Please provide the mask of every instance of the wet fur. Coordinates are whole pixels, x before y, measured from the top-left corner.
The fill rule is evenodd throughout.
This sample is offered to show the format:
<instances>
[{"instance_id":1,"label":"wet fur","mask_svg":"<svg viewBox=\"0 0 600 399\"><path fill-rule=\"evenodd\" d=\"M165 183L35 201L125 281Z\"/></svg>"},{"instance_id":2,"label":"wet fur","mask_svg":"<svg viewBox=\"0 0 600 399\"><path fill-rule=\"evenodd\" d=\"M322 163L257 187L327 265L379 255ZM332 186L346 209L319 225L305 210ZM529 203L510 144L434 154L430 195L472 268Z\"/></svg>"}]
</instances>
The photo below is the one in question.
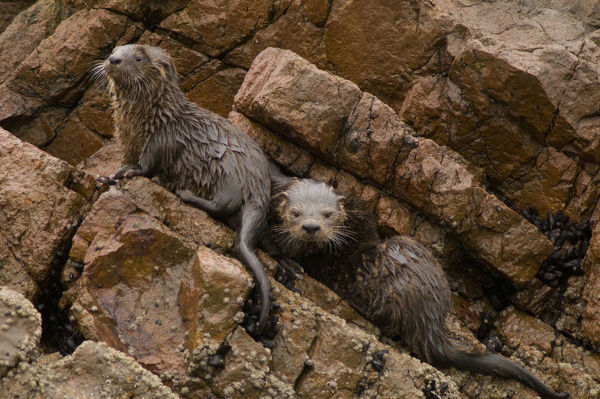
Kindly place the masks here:
<instances>
[{"instance_id":1,"label":"wet fur","mask_svg":"<svg viewBox=\"0 0 600 399\"><path fill-rule=\"evenodd\" d=\"M173 61L164 50L155 47L139 45L128 45L115 48L112 55L122 60L115 66L108 59L92 68L91 76L96 79L107 78L112 101L113 113L116 132L122 143L124 165L111 176L116 179L141 175L149 177L157 176L163 185L179 194L185 200L218 217L229 217L236 230L236 245L240 259L253 273L259 288L261 303L261 310L257 332L265 325L270 307L270 284L263 266L252 251L266 224L266 216L270 200L270 182L267 160L260 147L248 136L224 118L200 107L188 100L178 86L177 74Z\"/></svg>"},{"instance_id":2,"label":"wet fur","mask_svg":"<svg viewBox=\"0 0 600 399\"><path fill-rule=\"evenodd\" d=\"M398 236L386 239L380 239L376 230L375 217L360 200L349 196L341 197L333 194L331 187L308 179L287 179L279 177L274 188L270 224L272 234L280 251L298 262L310 275L329 286L363 315L379 327L385 335L397 338L421 359L439 367L456 367L482 373L517 379L534 389L544 398L567 398L568 394L554 392L521 366L499 355L489 354L467 353L457 348L450 338L444 322L451 309L451 292L446 278L440 266L429 250L410 237ZM309 202L312 209L319 206L319 200L325 208L337 207L335 220L344 220L344 233L346 240L341 247L313 242L298 234L291 234L285 230L293 231L294 225L303 223L302 215L293 220L288 217L290 209L300 210ZM332 217L319 221L323 225L329 225Z\"/></svg>"}]
</instances>

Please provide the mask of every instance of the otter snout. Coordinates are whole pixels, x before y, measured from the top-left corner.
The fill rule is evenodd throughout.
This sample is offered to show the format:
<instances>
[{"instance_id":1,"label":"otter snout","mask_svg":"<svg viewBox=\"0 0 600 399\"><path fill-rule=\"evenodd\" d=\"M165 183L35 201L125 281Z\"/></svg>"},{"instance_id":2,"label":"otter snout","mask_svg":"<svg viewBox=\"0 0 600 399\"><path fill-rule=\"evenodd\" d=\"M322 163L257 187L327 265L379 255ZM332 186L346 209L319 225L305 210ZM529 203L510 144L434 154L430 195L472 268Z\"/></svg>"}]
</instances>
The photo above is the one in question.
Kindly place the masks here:
<instances>
[{"instance_id":1,"label":"otter snout","mask_svg":"<svg viewBox=\"0 0 600 399\"><path fill-rule=\"evenodd\" d=\"M302 225L302 229L308 233L315 233L321 229L319 225L318 224L314 224L310 223L308 224L304 224Z\"/></svg>"},{"instance_id":2,"label":"otter snout","mask_svg":"<svg viewBox=\"0 0 600 399\"><path fill-rule=\"evenodd\" d=\"M122 59L121 58L114 55L111 55L108 60L109 60L110 64L117 65L121 63L122 61Z\"/></svg>"}]
</instances>

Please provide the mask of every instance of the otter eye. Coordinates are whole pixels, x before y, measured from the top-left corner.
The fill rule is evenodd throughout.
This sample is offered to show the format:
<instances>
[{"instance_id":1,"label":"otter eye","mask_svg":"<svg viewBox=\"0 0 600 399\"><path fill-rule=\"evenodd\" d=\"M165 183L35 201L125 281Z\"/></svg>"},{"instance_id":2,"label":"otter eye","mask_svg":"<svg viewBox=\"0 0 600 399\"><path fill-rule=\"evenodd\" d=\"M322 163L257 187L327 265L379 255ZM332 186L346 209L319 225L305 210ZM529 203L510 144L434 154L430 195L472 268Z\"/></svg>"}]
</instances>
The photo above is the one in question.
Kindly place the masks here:
<instances>
[{"instance_id":1,"label":"otter eye","mask_svg":"<svg viewBox=\"0 0 600 399\"><path fill-rule=\"evenodd\" d=\"M136 57L135 61L136 59L136 62L141 62L142 58L141 60L141 57Z\"/></svg>"},{"instance_id":2,"label":"otter eye","mask_svg":"<svg viewBox=\"0 0 600 399\"><path fill-rule=\"evenodd\" d=\"M332 216L332 212L324 212L323 215L326 218L330 218Z\"/></svg>"},{"instance_id":3,"label":"otter eye","mask_svg":"<svg viewBox=\"0 0 600 399\"><path fill-rule=\"evenodd\" d=\"M300 216L299 212L297 211L292 211L291 214L292 212L292 216L296 218Z\"/></svg>"}]
</instances>

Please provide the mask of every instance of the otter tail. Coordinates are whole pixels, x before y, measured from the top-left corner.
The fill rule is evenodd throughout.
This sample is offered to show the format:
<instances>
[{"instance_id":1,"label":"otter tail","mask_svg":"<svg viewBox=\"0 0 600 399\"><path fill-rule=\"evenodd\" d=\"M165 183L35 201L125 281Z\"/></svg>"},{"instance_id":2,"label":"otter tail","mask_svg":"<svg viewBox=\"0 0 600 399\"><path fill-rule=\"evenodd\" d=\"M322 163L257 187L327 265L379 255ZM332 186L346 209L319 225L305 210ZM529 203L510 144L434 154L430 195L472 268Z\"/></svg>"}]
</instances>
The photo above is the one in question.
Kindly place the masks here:
<instances>
[{"instance_id":1,"label":"otter tail","mask_svg":"<svg viewBox=\"0 0 600 399\"><path fill-rule=\"evenodd\" d=\"M247 206L243 206L241 210L241 221L239 229L237 231L236 244L239 258L246 267L250 269L254 277L259 292L260 302L260 313L258 321L253 333L260 334L267 323L271 306L270 291L270 281L262 264L254 252L254 247L261 235L265 224L265 212L257 207Z\"/></svg>"},{"instance_id":2,"label":"otter tail","mask_svg":"<svg viewBox=\"0 0 600 399\"><path fill-rule=\"evenodd\" d=\"M558 393L553 391L527 370L518 364L502 356L494 354L473 354L462 351L455 348L449 348L443 355L439 354L435 357L434 362L437 366L444 367L454 367L480 373L514 379L518 380L536 391L543 399L565 399L569 398L569 394L565 392Z\"/></svg>"}]
</instances>

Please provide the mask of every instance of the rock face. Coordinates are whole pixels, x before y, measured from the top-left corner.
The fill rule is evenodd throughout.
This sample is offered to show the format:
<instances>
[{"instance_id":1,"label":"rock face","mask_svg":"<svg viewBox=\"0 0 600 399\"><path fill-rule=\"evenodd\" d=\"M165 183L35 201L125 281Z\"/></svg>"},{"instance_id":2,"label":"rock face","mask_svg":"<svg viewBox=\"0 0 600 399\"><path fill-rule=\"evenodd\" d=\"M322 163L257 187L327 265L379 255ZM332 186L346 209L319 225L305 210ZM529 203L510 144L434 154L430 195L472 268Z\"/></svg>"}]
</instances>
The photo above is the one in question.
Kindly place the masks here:
<instances>
[{"instance_id":1,"label":"rock face","mask_svg":"<svg viewBox=\"0 0 600 399\"><path fill-rule=\"evenodd\" d=\"M238 1L174 1L163 4L118 1L40 0L14 19L0 37L0 46L7 46L0 70L1 94L0 125L74 165L84 160L100 147L111 127L80 119L89 110L88 95L82 97L85 72L93 60L104 58L114 44L135 41L160 45L174 54L184 90L198 103L225 116L251 62L263 49L272 46L290 49L324 69L357 83L358 87L381 98L420 135L450 147L485 172L488 185L521 210L533 204L543 214L562 210L579 221L589 218L598 199L598 167L597 78L597 41L598 11L594 2L579 0L566 4L552 1L540 2L499 0L483 3L448 0L434 2L413 0L392 5L387 1L267 0L248 4ZM97 117L110 119L106 110ZM15 40L24 45L11 46Z\"/></svg>"},{"instance_id":2,"label":"rock face","mask_svg":"<svg viewBox=\"0 0 600 399\"><path fill-rule=\"evenodd\" d=\"M512 301L528 310L541 315L549 311L543 306L535 308L549 294L557 293L537 279L531 280L541 263L553 250L552 243L538 229L486 191L479 171L450 149L418 136L396 116L394 112L377 98L367 93L357 93L355 84L325 73L290 51L267 48L255 59L235 100L230 119L259 142L271 157L291 172L312 177L337 186L339 191L361 197L369 204L376 203L374 209L382 225L401 234L411 234L420 241L438 250L448 264L453 259L445 256L454 246L451 239L438 237L448 234L469 250L469 255L480 259L497 274L503 276L517 286L527 285ZM599 392L596 372L579 361L587 355L585 350L568 342L550 326L521 312L509 309L497 315L497 329L491 335L504 344L504 354L510 353L544 375L557 377L557 381L568 381L573 373L581 373L578 386L572 388L560 387L578 397L590 397L587 392ZM496 389L489 386L476 387L457 374L458 387L470 397L497 397ZM565 311L581 318L581 308L566 305L581 299L581 291L576 291L576 281L572 279L574 292L564 292L571 300L565 300ZM425 217L439 223L443 231L425 227L417 221ZM591 342L593 334L584 317L583 335ZM400 201L384 200L383 190L393 193ZM567 372L557 364L565 361L574 364ZM460 301L455 301L456 311L468 320L470 316L460 310ZM556 323L569 332L567 317ZM513 395L522 397L521 387L509 384L514 390ZM458 288L467 297L480 295ZM594 305L588 307L588 313L595 308L595 299L588 293ZM494 312L485 306L476 313ZM480 320L475 320L475 328L484 328ZM589 257L595 256L592 238ZM399 218L396 223L388 223L392 215ZM527 261L533 270L526 272ZM590 258L589 263L594 265L598 262ZM528 343L528 337L537 337ZM323 90L310 90L322 86ZM341 168L337 172L331 166Z\"/></svg>"},{"instance_id":3,"label":"rock face","mask_svg":"<svg viewBox=\"0 0 600 399\"><path fill-rule=\"evenodd\" d=\"M0 257L0 283L17 291L31 299L37 294L49 271L56 254L85 211L87 204L93 197L96 184L93 178L29 144L23 142L4 130L0 128L0 159L3 165L0 174L0 216L3 228L0 232L0 246L2 250Z\"/></svg>"},{"instance_id":4,"label":"rock face","mask_svg":"<svg viewBox=\"0 0 600 399\"><path fill-rule=\"evenodd\" d=\"M0 328L0 394L3 398L40 397L55 399L77 397L95 398L133 396L143 398L178 398L160 380L124 354L109 347L105 344L88 341L79 346L72 355L62 358L56 353L52 355L40 356L40 340L42 329L41 317L32 304L20 294L2 286L0 290L0 311L3 316Z\"/></svg>"},{"instance_id":5,"label":"rock face","mask_svg":"<svg viewBox=\"0 0 600 399\"><path fill-rule=\"evenodd\" d=\"M525 285L534 276L542 262L552 251L551 243L535 228L491 194L487 193L481 182L481 176L470 169L466 161L451 150L439 146L431 140L418 137L411 129L401 122L392 110L375 97L367 93L363 93L352 83L325 73L292 52L269 48L255 59L244 83L235 99L235 109L253 121L297 143L316 155L382 189L388 190L420 211L454 232L462 244L473 249L475 254L501 274L518 285ZM310 90L318 86L323 90Z\"/></svg>"},{"instance_id":6,"label":"rock face","mask_svg":"<svg viewBox=\"0 0 600 399\"><path fill-rule=\"evenodd\" d=\"M522 363L553 388L568 391L574 399L600 396L599 234L597 205L600 164L598 110L598 6L593 1L390 1L264 0L254 2L189 0L158 2L110 0L0 1L0 250L0 302L11 315L0 333L0 346L10 348L0 365L0 396L89 397L281 397L532 398L536 395L518 383L455 370L439 371L409 356L395 342L378 340L379 331L323 285L307 277L299 280L293 293L273 280L278 329L258 343L243 328L245 302L251 295L250 276L233 257L231 231L145 178L109 189L97 188L92 176L109 174L120 165L119 146L113 132L109 100L102 82L91 84L86 74L92 62L104 59L115 45L135 42L164 47L175 59L182 89L198 104L226 116L255 139L290 174L313 177L363 199L376 216L382 234L409 234L432 249L444 264L453 292L454 314L447 323L453 335L473 348L491 348ZM61 358L43 336L38 347L39 315L11 289L19 292L41 309L46 335L52 323L66 323L61 332L77 328L86 339L108 344L86 342L73 354ZM48 290L61 286L68 290L53 292L63 308L46 312ZM274 276L275 262L261 253L261 258Z\"/></svg>"}]
</instances>

